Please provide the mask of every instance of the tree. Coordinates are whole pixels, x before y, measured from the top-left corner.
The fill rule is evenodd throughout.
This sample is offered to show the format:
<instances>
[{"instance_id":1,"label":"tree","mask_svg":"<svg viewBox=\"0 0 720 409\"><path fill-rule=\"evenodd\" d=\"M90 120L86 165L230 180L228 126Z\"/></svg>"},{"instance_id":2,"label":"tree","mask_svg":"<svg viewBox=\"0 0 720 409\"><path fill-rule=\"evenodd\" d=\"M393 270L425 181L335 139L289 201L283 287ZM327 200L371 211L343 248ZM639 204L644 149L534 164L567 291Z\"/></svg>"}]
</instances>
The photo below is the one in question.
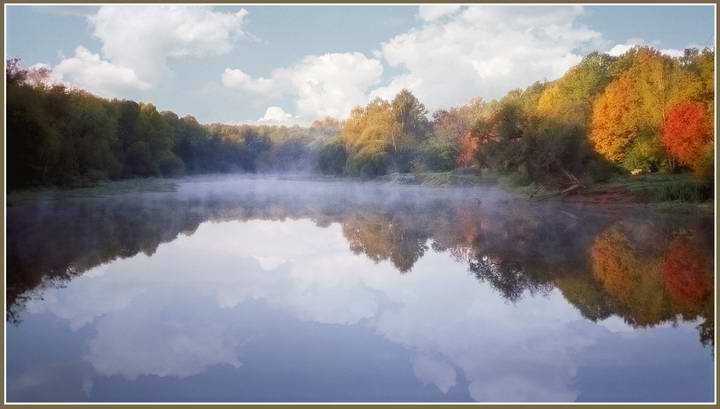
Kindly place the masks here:
<instances>
[{"instance_id":1,"label":"tree","mask_svg":"<svg viewBox=\"0 0 720 409\"><path fill-rule=\"evenodd\" d=\"M672 167L660 146L660 137L663 125L672 106L676 103L699 98L703 92L702 78L681 67L679 60L666 56L651 48L635 48L617 61L616 66L626 67L619 77L609 84L594 106L591 124L590 139L596 150L607 159L630 170L640 166L649 171Z\"/></svg>"},{"instance_id":2,"label":"tree","mask_svg":"<svg viewBox=\"0 0 720 409\"><path fill-rule=\"evenodd\" d=\"M614 58L607 55L595 52L587 55L577 66L570 69L566 74L544 90L538 102L538 114L546 118L569 123L584 127L588 124L592 109L592 103L597 95L602 92L612 78L611 73L611 68Z\"/></svg>"},{"instance_id":3,"label":"tree","mask_svg":"<svg viewBox=\"0 0 720 409\"><path fill-rule=\"evenodd\" d=\"M605 91L595 103L592 119L590 139L597 152L612 162L619 163L624 160L627 151L634 141L638 133L646 130L638 128L635 118L640 115L635 108L640 105L640 98L634 87L632 76L624 76L609 85Z\"/></svg>"},{"instance_id":4,"label":"tree","mask_svg":"<svg viewBox=\"0 0 720 409\"><path fill-rule=\"evenodd\" d=\"M479 143L477 139L477 135L473 134L473 130L478 121L486 119L490 114L490 105L480 98L476 98L461 106L435 112L433 116L431 137L427 139L423 151L423 159L430 169L447 170L457 167L469 167L475 164L477 150Z\"/></svg>"},{"instance_id":5,"label":"tree","mask_svg":"<svg viewBox=\"0 0 720 409\"><path fill-rule=\"evenodd\" d=\"M318 167L323 174L330 175L342 175L344 171L347 159L347 153L343 144L339 141L334 141L325 145L320 149L318 157Z\"/></svg>"},{"instance_id":6,"label":"tree","mask_svg":"<svg viewBox=\"0 0 720 409\"><path fill-rule=\"evenodd\" d=\"M407 89L403 89L396 95L391 104L393 116L395 121L398 125L399 129L402 134L407 135L417 141L425 138L429 129L429 122L427 118L427 110L423 104Z\"/></svg>"},{"instance_id":7,"label":"tree","mask_svg":"<svg viewBox=\"0 0 720 409\"><path fill-rule=\"evenodd\" d=\"M325 118L313 121L309 129L311 133L319 135L321 139L325 140L336 137L342 128L342 122L335 118L329 117L325 117Z\"/></svg>"},{"instance_id":8,"label":"tree","mask_svg":"<svg viewBox=\"0 0 720 409\"><path fill-rule=\"evenodd\" d=\"M430 124L427 118L427 109L410 91L403 89L396 95L391 104L392 119L393 121L389 131L390 140L392 149L388 153L389 158L395 170L401 172L405 172L409 171L416 152L421 143L427 138L430 128Z\"/></svg>"},{"instance_id":9,"label":"tree","mask_svg":"<svg viewBox=\"0 0 720 409\"><path fill-rule=\"evenodd\" d=\"M348 170L350 174L370 177L385 174L388 164L388 152L394 152L399 144L399 131L394 119L391 106L387 101L377 98L364 107L358 107L354 109L346 122L342 132L342 139L348 153Z\"/></svg>"},{"instance_id":10,"label":"tree","mask_svg":"<svg viewBox=\"0 0 720 409\"><path fill-rule=\"evenodd\" d=\"M683 165L695 169L697 168L704 149L713 140L711 119L708 115L705 104L698 102L683 102L675 105L668 115L663 128L662 142L672 157L676 159Z\"/></svg>"}]
</instances>

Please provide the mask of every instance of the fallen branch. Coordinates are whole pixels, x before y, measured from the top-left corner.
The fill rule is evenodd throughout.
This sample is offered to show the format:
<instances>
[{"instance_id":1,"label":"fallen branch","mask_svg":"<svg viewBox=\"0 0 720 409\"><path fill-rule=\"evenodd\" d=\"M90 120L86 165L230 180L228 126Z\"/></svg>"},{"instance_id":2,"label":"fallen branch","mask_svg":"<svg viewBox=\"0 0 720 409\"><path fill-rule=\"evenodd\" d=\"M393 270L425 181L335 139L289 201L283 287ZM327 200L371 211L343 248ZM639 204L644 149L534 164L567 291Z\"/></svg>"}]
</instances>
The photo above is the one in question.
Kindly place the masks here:
<instances>
[{"instance_id":1,"label":"fallen branch","mask_svg":"<svg viewBox=\"0 0 720 409\"><path fill-rule=\"evenodd\" d=\"M573 185L582 185L581 181L574 175L565 169L563 168L561 168L561 170L566 177L570 180Z\"/></svg>"},{"instance_id":2,"label":"fallen branch","mask_svg":"<svg viewBox=\"0 0 720 409\"><path fill-rule=\"evenodd\" d=\"M532 200L535 195L539 192L542 187L542 185L538 185L538 186L529 196L529 200Z\"/></svg>"},{"instance_id":3,"label":"fallen branch","mask_svg":"<svg viewBox=\"0 0 720 409\"><path fill-rule=\"evenodd\" d=\"M565 196L583 187L582 185L578 183L571 186L565 189L555 192L553 192L537 198L536 200L545 200L553 197L560 196Z\"/></svg>"}]
</instances>

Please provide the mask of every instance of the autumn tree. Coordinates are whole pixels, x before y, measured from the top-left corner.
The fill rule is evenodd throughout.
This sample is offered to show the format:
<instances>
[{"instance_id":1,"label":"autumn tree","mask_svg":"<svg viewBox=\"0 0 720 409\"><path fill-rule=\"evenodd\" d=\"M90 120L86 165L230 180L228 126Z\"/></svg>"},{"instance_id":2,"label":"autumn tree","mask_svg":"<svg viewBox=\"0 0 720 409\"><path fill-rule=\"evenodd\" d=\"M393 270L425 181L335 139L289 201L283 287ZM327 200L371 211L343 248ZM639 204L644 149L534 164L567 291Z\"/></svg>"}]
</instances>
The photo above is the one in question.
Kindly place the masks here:
<instances>
[{"instance_id":1,"label":"autumn tree","mask_svg":"<svg viewBox=\"0 0 720 409\"><path fill-rule=\"evenodd\" d=\"M576 66L570 69L566 74L544 90L538 102L537 110L539 115L549 119L575 124L583 127L587 125L592 111L592 103L597 95L602 92L612 78L611 69L614 58L607 55L595 52L588 55Z\"/></svg>"},{"instance_id":2,"label":"autumn tree","mask_svg":"<svg viewBox=\"0 0 720 409\"><path fill-rule=\"evenodd\" d=\"M703 93L703 85L700 77L682 68L678 61L650 48L635 48L619 59L616 65L628 67L614 81L610 83L594 104L591 125L590 140L597 151L609 161L620 164L629 170L639 168L652 171L669 165L660 140L661 130L671 107L676 103L697 98Z\"/></svg>"},{"instance_id":3,"label":"autumn tree","mask_svg":"<svg viewBox=\"0 0 720 409\"><path fill-rule=\"evenodd\" d=\"M387 151L393 149L393 141L397 146L399 131L395 123L391 106L387 101L377 98L364 107L357 107L352 111L350 116L345 122L342 133L342 139L348 153L348 169L351 174L366 176L375 176L385 173L388 163L388 156Z\"/></svg>"},{"instance_id":4,"label":"autumn tree","mask_svg":"<svg viewBox=\"0 0 720 409\"><path fill-rule=\"evenodd\" d=\"M475 164L475 155L478 144L475 135L471 135L472 129L477 121L490 115L490 105L480 98L475 98L466 104L445 110L439 110L433 114L432 129L432 137L428 139L423 152L424 161L431 164L430 169L449 170L458 167L469 167Z\"/></svg>"},{"instance_id":5,"label":"autumn tree","mask_svg":"<svg viewBox=\"0 0 720 409\"><path fill-rule=\"evenodd\" d=\"M488 151L485 147L489 144L496 142L498 137L495 128L495 123L493 118L482 117L477 119L473 125L463 136L461 140L461 150L458 159L458 165L462 167L469 167L476 163L481 167L489 167L491 164Z\"/></svg>"},{"instance_id":6,"label":"autumn tree","mask_svg":"<svg viewBox=\"0 0 720 409\"><path fill-rule=\"evenodd\" d=\"M674 106L668 115L663 128L662 141L672 157L678 160L680 164L697 170L703 150L713 140L711 119L708 114L705 104L698 102L684 102Z\"/></svg>"}]
</instances>

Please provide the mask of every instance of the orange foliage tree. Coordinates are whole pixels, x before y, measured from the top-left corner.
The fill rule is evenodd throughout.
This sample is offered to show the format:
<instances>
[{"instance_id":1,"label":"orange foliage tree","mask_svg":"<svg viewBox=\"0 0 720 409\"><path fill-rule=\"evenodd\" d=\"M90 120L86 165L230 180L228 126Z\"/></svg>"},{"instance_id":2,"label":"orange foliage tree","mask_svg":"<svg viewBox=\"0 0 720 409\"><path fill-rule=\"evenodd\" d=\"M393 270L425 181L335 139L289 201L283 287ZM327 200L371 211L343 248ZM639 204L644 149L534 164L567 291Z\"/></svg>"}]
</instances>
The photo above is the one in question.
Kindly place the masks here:
<instances>
[{"instance_id":1,"label":"orange foliage tree","mask_svg":"<svg viewBox=\"0 0 720 409\"><path fill-rule=\"evenodd\" d=\"M478 138L473 136L472 132L466 132L460 140L460 150L457 161L459 167L469 167L474 164L479 147L480 142Z\"/></svg>"},{"instance_id":2,"label":"orange foliage tree","mask_svg":"<svg viewBox=\"0 0 720 409\"><path fill-rule=\"evenodd\" d=\"M626 151L633 142L637 132L633 116L639 115L634 108L640 104L640 97L635 90L632 77L624 76L609 85L604 93L596 101L592 118L590 139L597 152L609 160L615 162L621 162L625 157Z\"/></svg>"},{"instance_id":3,"label":"orange foliage tree","mask_svg":"<svg viewBox=\"0 0 720 409\"><path fill-rule=\"evenodd\" d=\"M704 149L713 139L710 121L705 104L698 102L684 102L675 105L671 110L664 124L663 130L662 141L669 153L683 165L694 168Z\"/></svg>"},{"instance_id":4,"label":"orange foliage tree","mask_svg":"<svg viewBox=\"0 0 720 409\"><path fill-rule=\"evenodd\" d=\"M700 100L704 94L702 77L696 73L683 68L676 60L649 48L638 48L627 53L617 62L618 66L628 65L627 69L607 86L594 105L591 123L590 139L597 152L610 161L621 164L629 170L640 168L652 169L670 165L661 140L662 129L671 108L677 104L687 101Z\"/></svg>"},{"instance_id":5,"label":"orange foliage tree","mask_svg":"<svg viewBox=\"0 0 720 409\"><path fill-rule=\"evenodd\" d=\"M487 166L488 159L482 151L484 145L497 140L497 134L495 130L496 122L496 117L491 118L482 118L478 119L470 130L464 134L460 141L460 151L458 157L458 165L461 167L466 167L476 163L482 166Z\"/></svg>"}]
</instances>

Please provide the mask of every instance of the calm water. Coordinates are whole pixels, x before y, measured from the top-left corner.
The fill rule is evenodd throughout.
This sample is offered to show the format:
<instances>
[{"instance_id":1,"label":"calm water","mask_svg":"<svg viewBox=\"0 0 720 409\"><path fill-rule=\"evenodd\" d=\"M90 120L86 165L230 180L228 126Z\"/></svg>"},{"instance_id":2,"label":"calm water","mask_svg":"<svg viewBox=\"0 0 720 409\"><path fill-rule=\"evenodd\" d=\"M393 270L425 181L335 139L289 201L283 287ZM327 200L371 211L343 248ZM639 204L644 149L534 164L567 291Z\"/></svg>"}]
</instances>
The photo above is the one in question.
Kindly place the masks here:
<instances>
[{"instance_id":1,"label":"calm water","mask_svg":"<svg viewBox=\"0 0 720 409\"><path fill-rule=\"evenodd\" d=\"M182 180L172 192L129 193L18 204L8 209L7 380L8 401L712 401L714 380L713 219L705 217L652 214L642 209L592 209L550 203L532 204L491 189L434 189L373 184L228 178Z\"/></svg>"}]
</instances>

